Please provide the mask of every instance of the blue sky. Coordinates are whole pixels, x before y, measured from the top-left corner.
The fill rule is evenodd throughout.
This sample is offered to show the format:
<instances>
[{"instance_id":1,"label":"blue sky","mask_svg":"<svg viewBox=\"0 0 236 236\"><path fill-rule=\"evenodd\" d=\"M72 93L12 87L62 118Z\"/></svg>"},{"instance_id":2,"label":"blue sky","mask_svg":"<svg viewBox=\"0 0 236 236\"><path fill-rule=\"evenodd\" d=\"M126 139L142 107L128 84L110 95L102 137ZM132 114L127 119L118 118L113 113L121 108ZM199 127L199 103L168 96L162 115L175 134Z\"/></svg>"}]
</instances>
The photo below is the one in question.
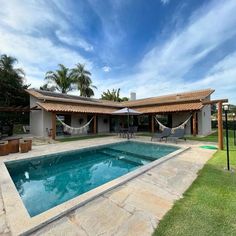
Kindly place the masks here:
<instances>
[{"instance_id":1,"label":"blue sky","mask_svg":"<svg viewBox=\"0 0 236 236\"><path fill-rule=\"evenodd\" d=\"M131 91L137 92L137 98L162 95L169 93L208 88L212 88L216 90L214 98L229 98L231 103L236 103L236 0L230 0L130 0L41 0L35 1L19 0L0 0L0 53L6 53L18 58L18 66L23 68L26 73L27 83L31 83L32 87L38 87L43 84L46 71L56 69L59 62L71 68L78 62L85 63L87 67L92 73L93 82L99 88L95 92L96 97L100 97L101 92L107 89L120 88L122 96L128 96Z\"/></svg>"}]
</instances>

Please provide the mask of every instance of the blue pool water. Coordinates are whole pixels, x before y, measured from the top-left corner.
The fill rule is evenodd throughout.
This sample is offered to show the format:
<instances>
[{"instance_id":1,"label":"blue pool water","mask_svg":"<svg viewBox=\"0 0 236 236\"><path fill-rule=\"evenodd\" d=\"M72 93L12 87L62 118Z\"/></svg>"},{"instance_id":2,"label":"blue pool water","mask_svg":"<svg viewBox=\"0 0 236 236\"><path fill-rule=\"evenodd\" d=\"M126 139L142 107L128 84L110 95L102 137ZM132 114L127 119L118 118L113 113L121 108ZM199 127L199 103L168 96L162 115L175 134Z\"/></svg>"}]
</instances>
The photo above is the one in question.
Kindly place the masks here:
<instances>
[{"instance_id":1,"label":"blue pool water","mask_svg":"<svg viewBox=\"0 0 236 236\"><path fill-rule=\"evenodd\" d=\"M107 145L100 147L54 154L41 157L37 157L29 160L15 161L6 163L6 166L30 216L34 216L75 197L127 173L139 167L164 156L178 149L177 147L143 143L128 141L122 143Z\"/></svg>"}]
</instances>

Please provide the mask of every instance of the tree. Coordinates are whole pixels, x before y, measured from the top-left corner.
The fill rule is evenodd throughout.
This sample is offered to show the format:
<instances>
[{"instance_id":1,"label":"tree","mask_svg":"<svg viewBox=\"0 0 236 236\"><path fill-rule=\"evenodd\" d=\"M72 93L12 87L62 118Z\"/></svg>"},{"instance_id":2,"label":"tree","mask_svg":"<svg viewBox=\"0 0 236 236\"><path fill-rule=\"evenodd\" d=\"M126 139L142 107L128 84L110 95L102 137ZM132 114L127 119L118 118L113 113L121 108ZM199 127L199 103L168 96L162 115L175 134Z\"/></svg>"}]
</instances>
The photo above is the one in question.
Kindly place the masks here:
<instances>
[{"instance_id":1,"label":"tree","mask_svg":"<svg viewBox=\"0 0 236 236\"><path fill-rule=\"evenodd\" d=\"M56 88L55 86L49 86L48 82L47 84L46 82L43 86L40 86L40 90L48 91L53 92L57 89Z\"/></svg>"},{"instance_id":2,"label":"tree","mask_svg":"<svg viewBox=\"0 0 236 236\"><path fill-rule=\"evenodd\" d=\"M62 93L66 93L73 90L74 89L73 84L73 78L72 73L69 68L68 68L61 64L59 64L59 69L54 72L55 71L48 71L46 74L45 79L54 84L55 89L61 92Z\"/></svg>"},{"instance_id":3,"label":"tree","mask_svg":"<svg viewBox=\"0 0 236 236\"><path fill-rule=\"evenodd\" d=\"M103 92L101 96L102 101L103 100L118 101L116 102L128 101L128 98L126 97L120 98L120 88L118 89L112 89L111 92L108 88L107 92Z\"/></svg>"},{"instance_id":4,"label":"tree","mask_svg":"<svg viewBox=\"0 0 236 236\"><path fill-rule=\"evenodd\" d=\"M25 75L23 70L20 68L16 68L14 67L17 62L17 59L13 57L4 54L0 56L0 92L1 96L0 97L0 105L6 106L15 105L20 105L25 106L29 104L29 97L25 91L29 86L30 85L24 85L24 79Z\"/></svg>"},{"instance_id":5,"label":"tree","mask_svg":"<svg viewBox=\"0 0 236 236\"><path fill-rule=\"evenodd\" d=\"M75 85L76 83L77 85L77 87L80 92L80 96L89 97L94 96L94 92L93 89L97 89L97 87L93 85L92 86L92 81L90 77L91 75L91 73L87 70L85 69L85 65L78 63L75 68L72 69L72 73Z\"/></svg>"}]
</instances>

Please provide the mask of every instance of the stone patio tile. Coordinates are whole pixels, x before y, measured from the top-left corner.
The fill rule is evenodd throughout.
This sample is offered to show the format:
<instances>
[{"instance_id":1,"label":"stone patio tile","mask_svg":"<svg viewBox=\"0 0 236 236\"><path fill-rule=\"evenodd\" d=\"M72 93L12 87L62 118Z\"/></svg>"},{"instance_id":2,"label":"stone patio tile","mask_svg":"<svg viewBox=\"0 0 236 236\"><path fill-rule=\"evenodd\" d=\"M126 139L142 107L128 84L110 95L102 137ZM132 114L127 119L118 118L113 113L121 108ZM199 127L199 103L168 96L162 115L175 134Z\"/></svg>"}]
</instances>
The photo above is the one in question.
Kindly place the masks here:
<instances>
[{"instance_id":1,"label":"stone patio tile","mask_svg":"<svg viewBox=\"0 0 236 236\"><path fill-rule=\"evenodd\" d=\"M136 191L133 193L125 200L123 208L129 210L133 209L133 211L141 210L142 211L149 213L159 219L161 219L166 212L171 208L173 203L170 201L161 197L156 194L153 194L151 191L145 190L142 191L140 188L140 191Z\"/></svg>"},{"instance_id":2,"label":"stone patio tile","mask_svg":"<svg viewBox=\"0 0 236 236\"><path fill-rule=\"evenodd\" d=\"M167 187L167 185L165 186L161 186L161 187L157 185L153 182L151 181L151 177L152 177L148 172L147 175L143 176L143 175L136 179L130 182L129 186L132 186L133 190L133 192L149 192L155 195L171 202L179 198L179 196L173 193L171 193Z\"/></svg>"},{"instance_id":3,"label":"stone patio tile","mask_svg":"<svg viewBox=\"0 0 236 236\"><path fill-rule=\"evenodd\" d=\"M158 223L158 220L152 216L150 216L150 215L140 211L137 211L123 224L122 225L115 234L117 236L128 236L126 235L133 236L149 236L152 234Z\"/></svg>"},{"instance_id":4,"label":"stone patio tile","mask_svg":"<svg viewBox=\"0 0 236 236\"><path fill-rule=\"evenodd\" d=\"M4 212L0 214L0 235L10 235L10 233L8 225L6 219L5 213Z\"/></svg>"},{"instance_id":5,"label":"stone patio tile","mask_svg":"<svg viewBox=\"0 0 236 236\"><path fill-rule=\"evenodd\" d=\"M113 202L120 206L122 206L122 205L127 198L134 190L132 186L126 184L124 185L119 187L105 194L104 195L105 198L108 198Z\"/></svg>"},{"instance_id":6,"label":"stone patio tile","mask_svg":"<svg viewBox=\"0 0 236 236\"><path fill-rule=\"evenodd\" d=\"M75 211L74 213L74 221L84 229L88 235L94 236L95 235L105 235L109 236L114 234L120 226L124 224L131 215L131 214L124 210L108 199L99 198L99 200L96 200L90 204L88 204L84 207Z\"/></svg>"},{"instance_id":7,"label":"stone patio tile","mask_svg":"<svg viewBox=\"0 0 236 236\"><path fill-rule=\"evenodd\" d=\"M86 232L80 227L74 223L66 217L64 217L51 224L32 234L32 235L37 236L45 235L46 236L87 236Z\"/></svg>"}]
</instances>

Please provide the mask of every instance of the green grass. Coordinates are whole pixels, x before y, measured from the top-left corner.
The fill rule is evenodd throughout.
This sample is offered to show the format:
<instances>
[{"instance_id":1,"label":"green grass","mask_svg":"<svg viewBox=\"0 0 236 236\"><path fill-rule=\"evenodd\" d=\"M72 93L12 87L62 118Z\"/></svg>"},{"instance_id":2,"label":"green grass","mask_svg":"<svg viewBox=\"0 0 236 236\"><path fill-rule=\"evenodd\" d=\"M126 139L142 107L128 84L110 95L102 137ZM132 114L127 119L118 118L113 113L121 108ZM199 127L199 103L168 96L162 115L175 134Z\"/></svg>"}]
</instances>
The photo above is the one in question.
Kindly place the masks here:
<instances>
[{"instance_id":1,"label":"green grass","mask_svg":"<svg viewBox=\"0 0 236 236\"><path fill-rule=\"evenodd\" d=\"M71 141L84 140L88 139L99 138L111 136L110 134L97 134L95 135L89 135L77 137L71 137L56 139L56 141L65 142Z\"/></svg>"},{"instance_id":2,"label":"green grass","mask_svg":"<svg viewBox=\"0 0 236 236\"><path fill-rule=\"evenodd\" d=\"M214 142L218 142L218 133L217 131L207 136L203 137L197 137L199 136L193 137L195 136L186 137L187 140L194 140L199 141ZM232 131L229 132L232 133ZM225 136L225 131L224 134Z\"/></svg>"},{"instance_id":3,"label":"green grass","mask_svg":"<svg viewBox=\"0 0 236 236\"><path fill-rule=\"evenodd\" d=\"M236 172L227 172L224 168L226 165L226 150L221 151L217 151L200 172L198 177L191 186L184 194L184 198L177 201L174 206L165 216L160 222L160 223L154 234L159 236L164 235L168 236L187 235L236 235ZM231 165L235 171L236 169L236 146L233 146L233 132L230 130L230 157ZM207 137L200 139L204 141L217 141L217 132Z\"/></svg>"}]
</instances>

